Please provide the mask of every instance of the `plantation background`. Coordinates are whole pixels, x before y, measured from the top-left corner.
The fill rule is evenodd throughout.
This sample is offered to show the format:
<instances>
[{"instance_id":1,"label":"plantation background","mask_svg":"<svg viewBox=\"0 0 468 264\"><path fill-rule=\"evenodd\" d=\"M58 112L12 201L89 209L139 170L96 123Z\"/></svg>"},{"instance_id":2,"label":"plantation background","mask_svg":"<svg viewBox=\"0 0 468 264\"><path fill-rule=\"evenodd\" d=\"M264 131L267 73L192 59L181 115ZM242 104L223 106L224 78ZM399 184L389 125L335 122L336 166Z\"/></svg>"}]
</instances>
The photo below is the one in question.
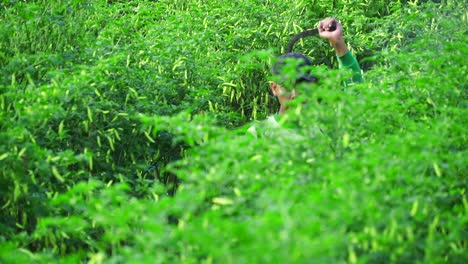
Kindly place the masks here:
<instances>
[{"instance_id":1,"label":"plantation background","mask_svg":"<svg viewBox=\"0 0 468 264\"><path fill-rule=\"evenodd\" d=\"M379 1L375 0L311 1L276 1L260 0L230 1L177 0L145 1L27 1L1 0L0 11L0 262L5 263L458 263L468 263L467 140L467 11L466 1ZM361 64L366 82L343 88L340 83L350 75L337 69L336 57L327 43L315 38L304 39L295 48L313 58L321 84L306 90L277 129L255 140L245 129L272 114L279 107L268 90L269 66L284 49L291 36L330 16L336 16L343 24L347 43ZM311 103L320 97L322 104Z\"/></svg>"}]
</instances>

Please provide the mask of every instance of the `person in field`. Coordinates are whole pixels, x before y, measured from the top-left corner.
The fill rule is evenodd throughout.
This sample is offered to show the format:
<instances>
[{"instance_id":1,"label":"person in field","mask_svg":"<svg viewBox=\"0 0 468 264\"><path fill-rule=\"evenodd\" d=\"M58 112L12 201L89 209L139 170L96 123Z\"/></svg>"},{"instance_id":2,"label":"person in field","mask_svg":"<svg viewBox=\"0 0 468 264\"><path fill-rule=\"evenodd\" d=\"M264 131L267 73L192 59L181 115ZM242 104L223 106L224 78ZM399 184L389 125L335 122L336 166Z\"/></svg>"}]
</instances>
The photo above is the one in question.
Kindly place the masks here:
<instances>
[{"instance_id":1,"label":"person in field","mask_svg":"<svg viewBox=\"0 0 468 264\"><path fill-rule=\"evenodd\" d=\"M339 65L340 68L347 68L351 69L353 73L352 82L362 82L361 69L356 59L349 50L344 40L342 27L339 21L334 18L326 18L318 23L319 36L327 40L335 50ZM318 81L317 77L311 74L310 70L301 71L302 68L312 66L312 63L308 57L300 53L288 53L279 57L272 70L273 75L279 75L286 61L297 61L296 64L298 72L294 85L301 83L317 83ZM286 104L296 96L296 91L290 87L284 87L284 84L272 81L270 83L270 87L273 95L277 97L280 104L280 108L278 112L280 115L286 111ZM336 30L331 30L333 24L336 25Z\"/></svg>"},{"instance_id":2,"label":"person in field","mask_svg":"<svg viewBox=\"0 0 468 264\"><path fill-rule=\"evenodd\" d=\"M311 60L303 54L299 53L287 53L279 57L273 66L272 70L273 76L279 81L270 81L270 88L273 95L277 97L280 107L277 114L270 116L266 121L266 127L278 127L278 117L288 110L287 104L298 94L294 87L299 84L304 83L317 84L319 79L310 72ZM334 18L326 18L318 23L318 31L320 37L326 39L335 50L339 65L339 68L346 68L351 70L353 74L352 78L348 83L358 83L363 81L360 67L356 59L349 50L344 40L342 26L339 21ZM282 73L287 66L293 64L296 72L292 74L296 76L295 80L281 81L281 77ZM257 137L256 125L249 127L248 132Z\"/></svg>"}]
</instances>

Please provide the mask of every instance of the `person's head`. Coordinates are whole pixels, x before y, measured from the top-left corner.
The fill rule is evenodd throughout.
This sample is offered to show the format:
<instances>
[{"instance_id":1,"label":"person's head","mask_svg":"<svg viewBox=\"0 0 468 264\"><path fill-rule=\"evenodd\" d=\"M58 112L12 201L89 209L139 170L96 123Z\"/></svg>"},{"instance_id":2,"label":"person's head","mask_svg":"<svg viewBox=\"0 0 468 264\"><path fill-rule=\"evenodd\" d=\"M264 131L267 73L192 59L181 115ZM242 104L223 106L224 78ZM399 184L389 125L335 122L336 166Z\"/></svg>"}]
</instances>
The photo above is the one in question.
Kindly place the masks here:
<instances>
[{"instance_id":1,"label":"person's head","mask_svg":"<svg viewBox=\"0 0 468 264\"><path fill-rule=\"evenodd\" d=\"M286 103L294 99L294 98L298 93L297 86L304 83L317 83L318 78L311 74L310 67L312 64L311 60L306 56L300 53L286 53L288 54L281 55L273 66L272 71L274 81L270 82L270 87L273 95L277 97L281 106L284 108Z\"/></svg>"}]
</instances>

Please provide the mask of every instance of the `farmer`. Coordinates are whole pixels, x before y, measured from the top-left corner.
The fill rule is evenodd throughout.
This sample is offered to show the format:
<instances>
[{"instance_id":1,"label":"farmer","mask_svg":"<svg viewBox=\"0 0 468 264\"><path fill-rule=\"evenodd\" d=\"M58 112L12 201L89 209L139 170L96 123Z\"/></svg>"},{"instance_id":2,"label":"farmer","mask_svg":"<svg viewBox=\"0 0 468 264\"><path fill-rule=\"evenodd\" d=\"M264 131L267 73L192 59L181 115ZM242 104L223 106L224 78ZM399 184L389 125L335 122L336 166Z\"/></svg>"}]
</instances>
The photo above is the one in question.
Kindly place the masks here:
<instances>
[{"instance_id":1,"label":"farmer","mask_svg":"<svg viewBox=\"0 0 468 264\"><path fill-rule=\"evenodd\" d=\"M270 88L273 95L277 97L280 105L277 115L270 116L264 125L268 127L277 127L280 125L277 121L278 115L282 115L287 109L287 104L298 94L294 86L301 83L308 83L313 84L318 82L317 76L311 75L309 67L313 65L309 58L300 53L288 53L279 57L272 70L273 74L279 81L270 81ZM353 76L351 81L355 83L362 81L361 69L356 59L348 49L343 37L343 30L340 22L333 18L327 18L319 22L318 27L319 37L327 39L335 51L338 59L339 68L344 68L351 69ZM281 82L281 75L286 65L291 62L295 62L293 66L295 69L295 80ZM249 133L257 137L257 130L255 124L248 129Z\"/></svg>"},{"instance_id":2,"label":"farmer","mask_svg":"<svg viewBox=\"0 0 468 264\"><path fill-rule=\"evenodd\" d=\"M325 39L327 39L335 51L338 59L339 67L351 69L353 73L352 82L361 82L362 80L361 70L356 59L348 49L343 37L343 30L341 24L334 18L328 18L319 22L318 26L319 36ZM296 68L298 72L296 78L294 85L301 83L317 83L318 81L317 77L313 76L306 68L312 65L312 61L304 55L299 53L288 53L279 57L278 60L273 67L273 75L280 76L283 66L289 61L296 61ZM277 97L280 104L280 108L278 112L280 115L286 111L286 104L296 96L296 91L287 85L273 81L269 83L273 95ZM333 24L336 28L333 30L332 26Z\"/></svg>"}]
</instances>

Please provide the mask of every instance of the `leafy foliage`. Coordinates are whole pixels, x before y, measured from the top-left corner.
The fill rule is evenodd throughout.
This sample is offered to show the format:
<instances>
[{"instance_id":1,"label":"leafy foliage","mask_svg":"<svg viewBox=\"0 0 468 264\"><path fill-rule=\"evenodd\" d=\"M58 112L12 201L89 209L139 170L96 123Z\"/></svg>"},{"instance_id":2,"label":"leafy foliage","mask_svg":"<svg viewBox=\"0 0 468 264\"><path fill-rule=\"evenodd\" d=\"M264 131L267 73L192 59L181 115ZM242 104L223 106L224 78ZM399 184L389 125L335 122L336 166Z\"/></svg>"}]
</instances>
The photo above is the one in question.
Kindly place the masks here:
<instances>
[{"instance_id":1,"label":"leafy foliage","mask_svg":"<svg viewBox=\"0 0 468 264\"><path fill-rule=\"evenodd\" d=\"M464 1L394 1L389 4L372 0L348 1L202 1L198 0L156 1L3 1L0 7L0 175L0 262L190 263L467 263L467 244L467 118L467 20ZM277 109L276 101L268 91L269 67L292 36L327 16L337 16L345 27L346 39L365 72L365 83L344 87L340 85L350 74L337 69L333 50L322 40L304 39L296 48L312 57L321 84L304 88L276 129L265 128L263 120ZM253 125L259 129L255 138L246 129Z\"/></svg>"}]
</instances>

